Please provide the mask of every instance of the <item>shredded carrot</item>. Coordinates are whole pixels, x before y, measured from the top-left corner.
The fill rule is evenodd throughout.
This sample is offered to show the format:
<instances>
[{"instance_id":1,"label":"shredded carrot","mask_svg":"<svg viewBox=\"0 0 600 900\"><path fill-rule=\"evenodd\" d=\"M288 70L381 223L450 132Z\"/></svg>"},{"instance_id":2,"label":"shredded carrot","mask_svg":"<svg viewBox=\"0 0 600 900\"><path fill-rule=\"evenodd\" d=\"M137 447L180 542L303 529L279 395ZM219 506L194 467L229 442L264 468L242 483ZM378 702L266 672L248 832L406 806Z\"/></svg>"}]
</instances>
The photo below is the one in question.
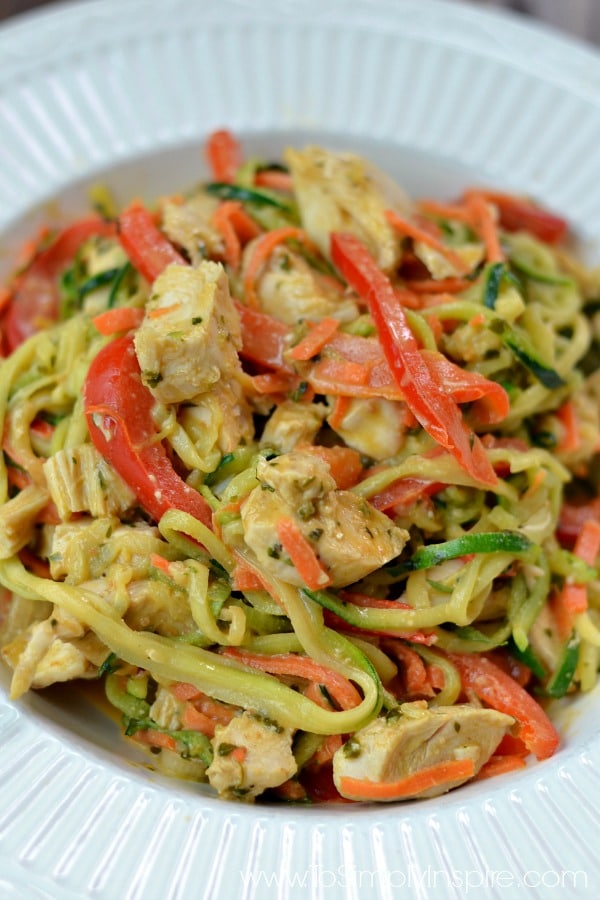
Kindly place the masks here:
<instances>
[{"instance_id":1,"label":"shredded carrot","mask_svg":"<svg viewBox=\"0 0 600 900\"><path fill-rule=\"evenodd\" d=\"M243 160L241 145L232 133L226 129L218 129L210 134L205 146L205 155L211 170L213 178L217 181L230 183L234 181L236 173Z\"/></svg>"},{"instance_id":2,"label":"shredded carrot","mask_svg":"<svg viewBox=\"0 0 600 900\"><path fill-rule=\"evenodd\" d=\"M339 430L343 426L343 422L345 417L349 411L351 404L351 398L344 395L340 395L336 397L335 396L333 409L330 415L328 416L327 421L331 428L335 431Z\"/></svg>"},{"instance_id":3,"label":"shredded carrot","mask_svg":"<svg viewBox=\"0 0 600 900\"><path fill-rule=\"evenodd\" d=\"M446 245L439 237L435 235L424 225L420 225L401 216L393 210L386 210L385 214L388 221L397 231L415 241L423 243L435 250L445 257L454 267L460 274L465 274L469 271L468 267L460 256L451 248Z\"/></svg>"},{"instance_id":4,"label":"shredded carrot","mask_svg":"<svg viewBox=\"0 0 600 900\"><path fill-rule=\"evenodd\" d=\"M334 479L338 489L347 490L354 486L359 480L363 471L360 453L352 448L344 446L324 446L311 444L307 445L299 444L298 449L317 456L328 464L330 473Z\"/></svg>"},{"instance_id":5,"label":"shredded carrot","mask_svg":"<svg viewBox=\"0 0 600 900\"><path fill-rule=\"evenodd\" d=\"M262 233L262 229L248 214L239 201L223 201L215 210L212 220L214 227L220 232L224 245L224 261L236 271L239 267L241 262L243 246L251 240L257 237Z\"/></svg>"},{"instance_id":6,"label":"shredded carrot","mask_svg":"<svg viewBox=\"0 0 600 900\"><path fill-rule=\"evenodd\" d=\"M0 314L8 306L10 302L12 297L12 293L9 289L4 287L0 287Z\"/></svg>"},{"instance_id":7,"label":"shredded carrot","mask_svg":"<svg viewBox=\"0 0 600 900\"><path fill-rule=\"evenodd\" d=\"M176 699L184 701L196 699L202 696L202 692L195 685L185 682L177 682L170 685L169 689L170 691Z\"/></svg>"},{"instance_id":8,"label":"shredded carrot","mask_svg":"<svg viewBox=\"0 0 600 900\"><path fill-rule=\"evenodd\" d=\"M566 640L571 632L575 616L586 611L588 607L588 592L587 585L566 580L560 591L553 596L550 603L560 637ZM593 567L600 552L600 522L595 519L588 519L583 524L575 541L573 553L589 565Z\"/></svg>"},{"instance_id":9,"label":"shredded carrot","mask_svg":"<svg viewBox=\"0 0 600 900\"><path fill-rule=\"evenodd\" d=\"M154 729L144 729L136 732L131 736L136 740L140 742L151 746L155 746L172 751L177 751L177 742L172 736Z\"/></svg>"},{"instance_id":10,"label":"shredded carrot","mask_svg":"<svg viewBox=\"0 0 600 900\"><path fill-rule=\"evenodd\" d=\"M277 522L276 531L284 551L288 555L298 574L307 587L312 590L318 590L331 584L331 579L312 546L293 519L282 516Z\"/></svg>"},{"instance_id":11,"label":"shredded carrot","mask_svg":"<svg viewBox=\"0 0 600 900\"><path fill-rule=\"evenodd\" d=\"M452 277L438 279L417 279L408 281L407 285L413 293L419 294L440 293L454 294L465 290L470 286L471 282L464 278Z\"/></svg>"},{"instance_id":12,"label":"shredded carrot","mask_svg":"<svg viewBox=\"0 0 600 900\"><path fill-rule=\"evenodd\" d=\"M186 729L200 732L212 738L215 733L215 721L198 709L191 703L187 701L182 716L182 726Z\"/></svg>"},{"instance_id":13,"label":"shredded carrot","mask_svg":"<svg viewBox=\"0 0 600 900\"><path fill-rule=\"evenodd\" d=\"M293 190L293 177L288 173L273 169L268 169L257 172L255 176L254 182L256 186L291 193Z\"/></svg>"},{"instance_id":14,"label":"shredded carrot","mask_svg":"<svg viewBox=\"0 0 600 900\"><path fill-rule=\"evenodd\" d=\"M460 221L470 225L471 219L469 211L462 205L439 202L435 200L426 198L419 202L419 207L424 213L444 219L448 219Z\"/></svg>"},{"instance_id":15,"label":"shredded carrot","mask_svg":"<svg viewBox=\"0 0 600 900\"><path fill-rule=\"evenodd\" d=\"M287 240L293 239L301 242L311 249L315 249L312 243L303 229L292 226L286 226L266 232L256 239L251 256L246 267L243 283L246 305L255 309L260 306L256 290L256 282L276 247Z\"/></svg>"},{"instance_id":16,"label":"shredded carrot","mask_svg":"<svg viewBox=\"0 0 600 900\"><path fill-rule=\"evenodd\" d=\"M94 317L92 321L97 330L103 335L108 336L119 332L126 331L137 328L141 325L144 317L144 309L133 307L116 307L118 308L109 309Z\"/></svg>"},{"instance_id":17,"label":"shredded carrot","mask_svg":"<svg viewBox=\"0 0 600 900\"><path fill-rule=\"evenodd\" d=\"M526 763L524 759L521 755L514 754L512 755L504 755L492 756L481 768L475 777L475 780L482 780L487 778L521 769L526 767Z\"/></svg>"},{"instance_id":18,"label":"shredded carrot","mask_svg":"<svg viewBox=\"0 0 600 900\"><path fill-rule=\"evenodd\" d=\"M161 555L157 553L150 553L150 564L155 568L168 575L170 574L170 561Z\"/></svg>"},{"instance_id":19,"label":"shredded carrot","mask_svg":"<svg viewBox=\"0 0 600 900\"><path fill-rule=\"evenodd\" d=\"M467 206L471 213L473 221L473 226L483 241L488 262L493 263L504 261L505 257L500 242L497 225L489 203L481 193L474 191L467 194Z\"/></svg>"},{"instance_id":20,"label":"shredded carrot","mask_svg":"<svg viewBox=\"0 0 600 900\"><path fill-rule=\"evenodd\" d=\"M252 376L248 379L258 394L285 394L293 390L297 387L299 380L297 376L289 374L285 372L270 372Z\"/></svg>"},{"instance_id":21,"label":"shredded carrot","mask_svg":"<svg viewBox=\"0 0 600 900\"><path fill-rule=\"evenodd\" d=\"M595 565L597 557L600 552L600 521L593 519L588 519L583 525L577 538L576 539L573 552L590 566Z\"/></svg>"},{"instance_id":22,"label":"shredded carrot","mask_svg":"<svg viewBox=\"0 0 600 900\"><path fill-rule=\"evenodd\" d=\"M556 415L563 429L563 433L559 442L557 449L562 452L567 452L577 450L581 445L581 438L579 428L579 423L574 402L569 399L556 411Z\"/></svg>"},{"instance_id":23,"label":"shredded carrot","mask_svg":"<svg viewBox=\"0 0 600 900\"><path fill-rule=\"evenodd\" d=\"M330 339L337 331L340 323L337 319L326 317L311 327L307 335L296 345L289 352L289 356L296 361L306 361L319 354Z\"/></svg>"},{"instance_id":24,"label":"shredded carrot","mask_svg":"<svg viewBox=\"0 0 600 900\"><path fill-rule=\"evenodd\" d=\"M425 664L421 656L407 645L396 639L384 640L383 648L391 653L401 664L401 675L403 686L409 695L432 696L433 691Z\"/></svg>"},{"instance_id":25,"label":"shredded carrot","mask_svg":"<svg viewBox=\"0 0 600 900\"><path fill-rule=\"evenodd\" d=\"M254 570L243 560L238 560L233 574L232 586L234 590L242 591L263 590L263 583Z\"/></svg>"},{"instance_id":26,"label":"shredded carrot","mask_svg":"<svg viewBox=\"0 0 600 900\"><path fill-rule=\"evenodd\" d=\"M486 325L487 320L485 314L482 312L475 315L469 320L468 324L473 328L480 328Z\"/></svg>"},{"instance_id":27,"label":"shredded carrot","mask_svg":"<svg viewBox=\"0 0 600 900\"><path fill-rule=\"evenodd\" d=\"M474 764L472 759L461 759L442 762L425 768L394 782L375 782L343 775L339 780L339 788L341 793L352 797L358 800L371 800L388 801L416 796L433 788L446 786L450 787L453 782L465 780L474 776Z\"/></svg>"},{"instance_id":28,"label":"shredded carrot","mask_svg":"<svg viewBox=\"0 0 600 900\"><path fill-rule=\"evenodd\" d=\"M360 694L351 682L341 674L332 669L317 662L310 657L290 653L273 655L257 654L237 648L227 647L221 655L235 659L246 665L274 675L293 676L324 685L335 702L343 709L349 709L358 706L361 701Z\"/></svg>"},{"instance_id":29,"label":"shredded carrot","mask_svg":"<svg viewBox=\"0 0 600 900\"><path fill-rule=\"evenodd\" d=\"M152 319L156 319L176 311L181 307L181 303L175 303L165 307L158 307L147 312L148 318Z\"/></svg>"},{"instance_id":30,"label":"shredded carrot","mask_svg":"<svg viewBox=\"0 0 600 900\"><path fill-rule=\"evenodd\" d=\"M327 392L335 395L344 394L349 387L359 387L366 386L369 381L369 377L373 364L366 362L356 362L342 358L322 357L315 365L310 374L309 380L323 381L324 378L332 387Z\"/></svg>"}]
</instances>

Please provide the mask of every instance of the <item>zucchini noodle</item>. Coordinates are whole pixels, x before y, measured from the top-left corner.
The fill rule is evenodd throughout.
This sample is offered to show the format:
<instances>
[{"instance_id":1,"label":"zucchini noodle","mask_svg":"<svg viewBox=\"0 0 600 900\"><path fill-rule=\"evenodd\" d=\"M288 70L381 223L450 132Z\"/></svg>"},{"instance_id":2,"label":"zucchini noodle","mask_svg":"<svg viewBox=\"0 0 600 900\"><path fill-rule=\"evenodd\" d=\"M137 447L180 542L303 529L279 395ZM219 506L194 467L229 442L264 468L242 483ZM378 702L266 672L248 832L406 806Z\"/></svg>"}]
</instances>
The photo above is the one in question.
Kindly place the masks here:
<instances>
[{"instance_id":1,"label":"zucchini noodle","mask_svg":"<svg viewBox=\"0 0 600 900\"><path fill-rule=\"evenodd\" d=\"M224 799L307 802L430 797L457 786L486 767L517 769L528 752L543 760L561 741L551 721L551 700L595 687L600 659L600 416L598 303L600 274L585 268L567 248L567 222L524 198L481 189L467 190L452 203L406 198L362 158L317 147L288 148L280 164L251 159L232 172L220 155L243 159L243 147L228 131L206 141L212 179L151 209L102 203L113 218L87 217L46 238L7 285L8 305L0 317L0 429L0 584L11 600L0 608L0 654L12 672L11 697L58 682L101 679L127 739L164 771L208 783ZM418 788L425 759L433 786ZM505 755L509 731L516 751Z\"/></svg>"}]
</instances>

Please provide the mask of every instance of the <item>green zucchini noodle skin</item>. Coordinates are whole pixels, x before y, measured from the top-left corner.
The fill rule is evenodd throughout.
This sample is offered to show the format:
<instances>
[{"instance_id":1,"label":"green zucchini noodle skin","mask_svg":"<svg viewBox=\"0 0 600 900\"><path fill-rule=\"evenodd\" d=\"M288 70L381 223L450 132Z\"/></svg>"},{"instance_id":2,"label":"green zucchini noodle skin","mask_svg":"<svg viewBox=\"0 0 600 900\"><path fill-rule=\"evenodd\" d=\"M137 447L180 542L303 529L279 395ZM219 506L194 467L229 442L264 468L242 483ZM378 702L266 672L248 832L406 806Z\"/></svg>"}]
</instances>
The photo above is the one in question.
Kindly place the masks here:
<instances>
[{"instance_id":1,"label":"green zucchini noodle skin","mask_svg":"<svg viewBox=\"0 0 600 900\"><path fill-rule=\"evenodd\" d=\"M0 361L0 655L12 672L11 699L58 682L103 679L108 701L120 713L124 735L167 771L210 784L225 799L309 801L434 796L463 782L497 758L507 729L517 742L512 767L528 752L545 759L559 741L546 710L547 701L595 688L600 662L600 375L599 277L566 248L565 223L528 200L476 189L451 204L426 199L392 203L364 159L315 147L286 149L281 165L253 159L226 173L211 138L206 142L214 178L150 210L136 202L120 210L101 189L110 221L75 223L47 239L8 284L9 303L0 320L4 357ZM497 737L459 744L460 717L496 714ZM427 723L454 712L453 739L439 752ZM472 755L472 773L453 782L435 769ZM432 791L407 788L427 757L434 770ZM242 154L234 136L219 137Z\"/></svg>"}]
</instances>

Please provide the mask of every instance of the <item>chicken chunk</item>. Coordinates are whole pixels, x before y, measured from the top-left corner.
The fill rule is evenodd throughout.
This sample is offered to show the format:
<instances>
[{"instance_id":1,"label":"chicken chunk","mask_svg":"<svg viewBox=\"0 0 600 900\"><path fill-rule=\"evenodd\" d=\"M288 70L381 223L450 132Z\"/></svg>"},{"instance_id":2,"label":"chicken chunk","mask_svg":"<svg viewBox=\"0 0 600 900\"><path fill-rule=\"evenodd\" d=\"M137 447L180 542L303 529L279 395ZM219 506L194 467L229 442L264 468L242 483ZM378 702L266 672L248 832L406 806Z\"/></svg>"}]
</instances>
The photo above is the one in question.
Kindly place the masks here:
<instances>
[{"instance_id":1,"label":"chicken chunk","mask_svg":"<svg viewBox=\"0 0 600 900\"><path fill-rule=\"evenodd\" d=\"M132 491L105 460L92 444L85 444L78 447L60 450L47 459L44 464L44 472L50 494L63 521L70 519L73 513L85 512L96 517L119 515L134 507L136 503L136 498Z\"/></svg>"},{"instance_id":2,"label":"chicken chunk","mask_svg":"<svg viewBox=\"0 0 600 900\"><path fill-rule=\"evenodd\" d=\"M331 231L352 232L365 243L384 271L392 271L398 264L401 252L401 244L385 216L385 209L394 204L396 197L391 202L377 175L362 158L353 154L334 153L315 146L308 146L304 150L288 149L285 153L285 159L290 168L304 227L325 255L329 256Z\"/></svg>"},{"instance_id":3,"label":"chicken chunk","mask_svg":"<svg viewBox=\"0 0 600 900\"><path fill-rule=\"evenodd\" d=\"M90 634L91 641L85 641L84 628L76 619L56 608L49 618L32 624L24 632L2 648L2 656L14 670L11 685L11 698L17 698L31 688L42 688L54 683L81 678L96 677L98 661L98 639ZM107 655L104 647L100 654L100 660Z\"/></svg>"},{"instance_id":4,"label":"chicken chunk","mask_svg":"<svg viewBox=\"0 0 600 900\"><path fill-rule=\"evenodd\" d=\"M192 264L197 267L207 257L222 257L224 250L222 237L212 223L212 218L219 201L205 193L199 193L182 203L166 202L162 211L162 229L172 242L184 249Z\"/></svg>"},{"instance_id":5,"label":"chicken chunk","mask_svg":"<svg viewBox=\"0 0 600 900\"><path fill-rule=\"evenodd\" d=\"M257 291L263 311L292 326L302 319L317 321L326 317L333 317L342 322L350 322L358 316L358 308L356 304L332 278L328 280L320 275L299 255L284 247L279 247L272 253L268 266L257 282ZM244 254L244 264L252 257L253 243L249 243Z\"/></svg>"},{"instance_id":6,"label":"chicken chunk","mask_svg":"<svg viewBox=\"0 0 600 900\"><path fill-rule=\"evenodd\" d=\"M168 404L187 401L211 389L221 378L228 380L242 374L237 352L241 346L240 321L229 292L228 280L222 265L212 262L202 262L198 268L174 264L167 267L156 280L146 308L146 315L135 337L135 347L143 379L160 402Z\"/></svg>"},{"instance_id":7,"label":"chicken chunk","mask_svg":"<svg viewBox=\"0 0 600 900\"><path fill-rule=\"evenodd\" d=\"M0 511L0 559L7 559L25 546L31 539L38 514L48 502L49 496L47 489L37 485L29 485L22 490L14 497L5 503Z\"/></svg>"},{"instance_id":8,"label":"chicken chunk","mask_svg":"<svg viewBox=\"0 0 600 900\"><path fill-rule=\"evenodd\" d=\"M381 398L351 398L340 422L336 422L334 430L342 437L346 444L364 455L376 460L384 460L396 455L403 446L405 438L405 418L401 407L397 402Z\"/></svg>"},{"instance_id":9,"label":"chicken chunk","mask_svg":"<svg viewBox=\"0 0 600 900\"><path fill-rule=\"evenodd\" d=\"M334 783L342 795L354 800L351 791L344 790L342 779L348 777L380 783L396 782L427 768L448 761L469 759L473 761L475 775L489 758L514 722L512 717L491 709L477 707L466 704L444 707L427 707L425 700L401 705L398 715L378 718L352 736L335 754L333 760ZM450 782L412 794L405 799L437 796L469 779L462 777Z\"/></svg>"},{"instance_id":10,"label":"chicken chunk","mask_svg":"<svg viewBox=\"0 0 600 900\"><path fill-rule=\"evenodd\" d=\"M226 726L217 726L213 740L214 758L206 773L210 783L224 798L252 800L267 789L279 786L297 772L297 764L292 752L292 732L255 712L245 711L234 717Z\"/></svg>"},{"instance_id":11,"label":"chicken chunk","mask_svg":"<svg viewBox=\"0 0 600 900\"><path fill-rule=\"evenodd\" d=\"M261 447L269 448L281 453L286 453L292 450L299 444L312 442L322 425L327 411L326 406L313 403L309 404L304 404L286 400L275 409L266 424L260 442Z\"/></svg>"},{"instance_id":12,"label":"chicken chunk","mask_svg":"<svg viewBox=\"0 0 600 900\"><path fill-rule=\"evenodd\" d=\"M312 545L329 575L332 585L337 587L354 583L400 554L408 538L406 531L393 525L390 519L361 498L349 491L338 490L327 463L314 454L297 450L270 460L258 459L257 476L260 483L250 494L241 511L245 541L266 571L294 585L302 586L303 582L291 562L286 560L277 536L277 523L283 517L293 518L306 538Z\"/></svg>"}]
</instances>

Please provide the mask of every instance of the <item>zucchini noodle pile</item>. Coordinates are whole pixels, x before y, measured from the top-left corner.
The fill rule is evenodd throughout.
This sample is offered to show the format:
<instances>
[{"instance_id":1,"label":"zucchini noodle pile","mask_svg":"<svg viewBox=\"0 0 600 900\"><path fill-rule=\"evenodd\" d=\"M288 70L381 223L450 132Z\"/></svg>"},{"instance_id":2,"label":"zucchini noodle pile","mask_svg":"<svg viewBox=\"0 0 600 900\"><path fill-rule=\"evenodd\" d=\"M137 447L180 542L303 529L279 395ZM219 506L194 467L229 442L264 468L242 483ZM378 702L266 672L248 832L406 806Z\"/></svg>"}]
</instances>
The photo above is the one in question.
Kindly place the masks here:
<instances>
[{"instance_id":1,"label":"zucchini noodle pile","mask_svg":"<svg viewBox=\"0 0 600 900\"><path fill-rule=\"evenodd\" d=\"M508 772L553 755L560 743L546 703L595 686L600 660L600 504L597 456L600 447L599 274L584 267L569 248L567 223L526 198L474 187L452 201L412 200L387 176L356 155L311 146L286 150L282 161L246 159L235 136L219 130L204 148L211 177L184 194L119 209L105 188L91 190L94 212L58 231L47 229L30 244L1 297L0 414L3 438L0 472L0 647L12 675L11 698L61 682L100 679L127 735L167 773L208 783L225 799L302 801L383 801L432 797L473 779Z\"/></svg>"}]
</instances>

